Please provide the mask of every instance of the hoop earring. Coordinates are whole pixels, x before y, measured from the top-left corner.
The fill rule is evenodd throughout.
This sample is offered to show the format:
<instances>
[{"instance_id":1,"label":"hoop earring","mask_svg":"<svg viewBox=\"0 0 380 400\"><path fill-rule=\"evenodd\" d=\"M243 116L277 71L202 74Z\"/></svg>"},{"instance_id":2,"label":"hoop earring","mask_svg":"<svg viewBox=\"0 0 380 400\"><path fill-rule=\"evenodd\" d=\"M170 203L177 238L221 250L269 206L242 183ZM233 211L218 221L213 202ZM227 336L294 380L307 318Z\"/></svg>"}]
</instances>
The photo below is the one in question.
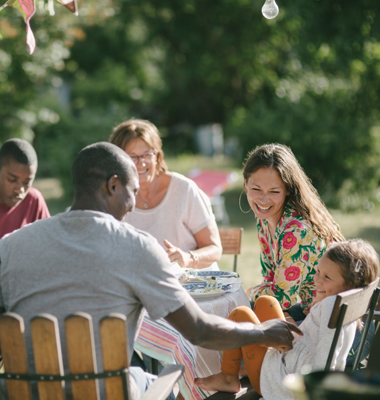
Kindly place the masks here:
<instances>
[{"instance_id":1,"label":"hoop earring","mask_svg":"<svg viewBox=\"0 0 380 400\"><path fill-rule=\"evenodd\" d=\"M239 200L239 206L240 210L244 213L248 213L252 210L251 207L248 211L244 211L241 206L241 198L244 191L244 190L240 193Z\"/></svg>"}]
</instances>

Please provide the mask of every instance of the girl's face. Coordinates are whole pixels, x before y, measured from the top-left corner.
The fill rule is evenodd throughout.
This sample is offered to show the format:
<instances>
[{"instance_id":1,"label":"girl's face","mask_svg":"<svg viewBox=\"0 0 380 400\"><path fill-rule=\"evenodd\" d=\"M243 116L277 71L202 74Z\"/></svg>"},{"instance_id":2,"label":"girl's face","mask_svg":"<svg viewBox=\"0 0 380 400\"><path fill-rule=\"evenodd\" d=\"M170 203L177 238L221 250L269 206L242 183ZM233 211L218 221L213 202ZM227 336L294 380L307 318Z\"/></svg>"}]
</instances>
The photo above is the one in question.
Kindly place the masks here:
<instances>
[{"instance_id":1,"label":"girl's face","mask_svg":"<svg viewBox=\"0 0 380 400\"><path fill-rule=\"evenodd\" d=\"M266 219L270 223L276 226L278 222L281 218L285 207L286 197L289 193L286 189L286 187L279 174L275 168L270 167L268 168L262 168L251 174L245 183L245 187L249 204L257 217L261 219Z\"/></svg>"},{"instance_id":2,"label":"girl's face","mask_svg":"<svg viewBox=\"0 0 380 400\"><path fill-rule=\"evenodd\" d=\"M339 265L328 258L325 253L321 259L317 267L316 273L314 279L316 287L316 300L319 301L329 296L335 295L346 290L350 289L345 282L343 277L341 273L341 269Z\"/></svg>"},{"instance_id":3,"label":"girl's face","mask_svg":"<svg viewBox=\"0 0 380 400\"><path fill-rule=\"evenodd\" d=\"M152 182L155 178L157 173L157 166L156 153L149 147L145 141L140 138L136 138L129 142L127 146L123 150L131 157L135 164L138 172L140 184L148 183Z\"/></svg>"}]
</instances>

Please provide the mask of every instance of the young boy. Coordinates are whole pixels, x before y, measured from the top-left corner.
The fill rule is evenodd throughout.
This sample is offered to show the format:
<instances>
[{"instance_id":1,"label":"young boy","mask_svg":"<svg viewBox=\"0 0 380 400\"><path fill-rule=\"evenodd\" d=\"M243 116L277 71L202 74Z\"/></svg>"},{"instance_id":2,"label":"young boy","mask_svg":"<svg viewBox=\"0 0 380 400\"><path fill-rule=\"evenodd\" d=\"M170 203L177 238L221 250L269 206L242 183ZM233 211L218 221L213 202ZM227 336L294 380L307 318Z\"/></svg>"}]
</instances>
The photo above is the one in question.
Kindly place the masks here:
<instances>
[{"instance_id":1,"label":"young boy","mask_svg":"<svg viewBox=\"0 0 380 400\"><path fill-rule=\"evenodd\" d=\"M42 194L36 189L32 188L32 184L34 180L37 169L37 156L35 151L31 144L24 140L18 139L10 139L5 142L0 149L0 238L9 233L37 220L50 217L48 209Z\"/></svg>"}]
</instances>

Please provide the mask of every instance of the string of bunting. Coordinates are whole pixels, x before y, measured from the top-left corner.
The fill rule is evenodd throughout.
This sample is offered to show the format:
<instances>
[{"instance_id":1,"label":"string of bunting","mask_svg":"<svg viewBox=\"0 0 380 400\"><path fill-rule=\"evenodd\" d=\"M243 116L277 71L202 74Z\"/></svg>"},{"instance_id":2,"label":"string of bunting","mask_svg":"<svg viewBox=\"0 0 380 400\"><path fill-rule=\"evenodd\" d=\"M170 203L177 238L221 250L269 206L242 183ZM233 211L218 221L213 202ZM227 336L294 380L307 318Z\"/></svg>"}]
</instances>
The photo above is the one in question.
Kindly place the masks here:
<instances>
[{"instance_id":1,"label":"string of bunting","mask_svg":"<svg viewBox=\"0 0 380 400\"><path fill-rule=\"evenodd\" d=\"M0 11L9 6L14 8L18 10L22 15L26 25L26 42L30 55L34 52L36 45L35 37L30 26L30 21L35 12L35 7L34 0L8 0L4 5L0 7ZM70 11L76 16L78 15L77 0L56 0ZM54 15L54 8L51 12L52 15Z\"/></svg>"}]
</instances>

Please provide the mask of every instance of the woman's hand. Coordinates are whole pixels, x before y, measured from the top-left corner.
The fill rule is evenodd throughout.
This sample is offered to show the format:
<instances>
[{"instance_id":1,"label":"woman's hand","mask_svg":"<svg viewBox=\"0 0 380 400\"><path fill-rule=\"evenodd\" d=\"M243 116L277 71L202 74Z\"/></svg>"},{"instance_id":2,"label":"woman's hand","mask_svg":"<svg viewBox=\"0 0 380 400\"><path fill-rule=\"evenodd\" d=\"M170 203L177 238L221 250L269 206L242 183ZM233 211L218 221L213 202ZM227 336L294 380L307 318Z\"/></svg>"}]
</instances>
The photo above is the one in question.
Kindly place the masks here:
<instances>
[{"instance_id":1,"label":"woman's hand","mask_svg":"<svg viewBox=\"0 0 380 400\"><path fill-rule=\"evenodd\" d=\"M184 251L177 247L167 240L163 242L167 249L166 251L171 262L177 262L182 268L192 268L201 269L209 266L220 259L222 252L222 248L218 229L214 220L210 224L198 232L194 234L194 238L197 244L197 249L191 252Z\"/></svg>"},{"instance_id":2,"label":"woman's hand","mask_svg":"<svg viewBox=\"0 0 380 400\"><path fill-rule=\"evenodd\" d=\"M181 249L175 246L170 242L168 240L164 240L163 244L167 247L166 251L171 262L176 262L183 268L191 268L193 263L193 260L189 253L181 250Z\"/></svg>"}]
</instances>

